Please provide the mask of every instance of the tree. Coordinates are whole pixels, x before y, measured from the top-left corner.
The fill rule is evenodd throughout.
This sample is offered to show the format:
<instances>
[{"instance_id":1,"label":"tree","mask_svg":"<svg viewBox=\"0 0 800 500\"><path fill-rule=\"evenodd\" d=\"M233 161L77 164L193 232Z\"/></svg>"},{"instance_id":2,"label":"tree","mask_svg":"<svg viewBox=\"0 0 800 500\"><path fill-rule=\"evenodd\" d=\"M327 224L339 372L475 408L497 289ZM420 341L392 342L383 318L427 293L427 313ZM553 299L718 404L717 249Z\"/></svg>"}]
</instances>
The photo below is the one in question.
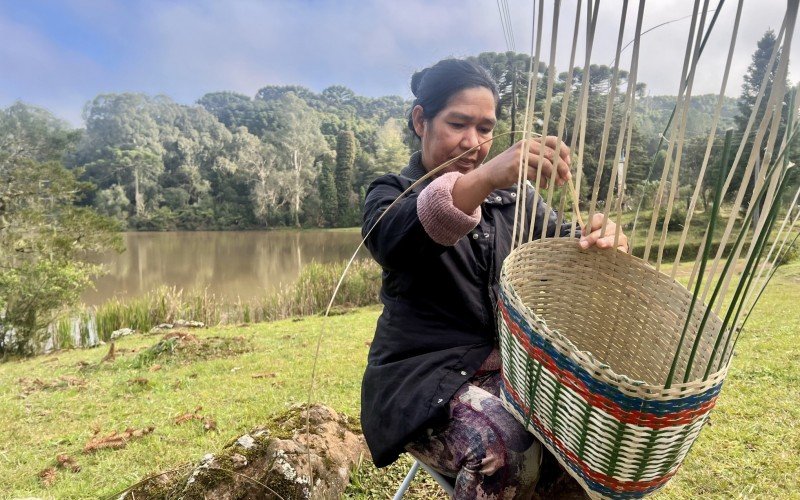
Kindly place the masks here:
<instances>
[{"instance_id":1,"label":"tree","mask_svg":"<svg viewBox=\"0 0 800 500\"><path fill-rule=\"evenodd\" d=\"M18 102L0 112L0 150L5 155L6 161L13 161L17 158L28 158L38 162L55 161L60 161L65 154L72 151L80 137L80 131L73 130L64 122L58 119L45 109Z\"/></svg>"},{"instance_id":2,"label":"tree","mask_svg":"<svg viewBox=\"0 0 800 500\"><path fill-rule=\"evenodd\" d=\"M775 33L769 29L758 42L756 50L753 54L751 62L745 75L741 93L737 104L739 113L735 118L739 138L742 138L751 115L755 112L754 126L746 140L746 145L742 155L742 160L734 175L729 193L733 194L739 189L752 190L753 184L752 179L743 179L744 168L741 164L746 163L751 154L754 138L754 131L763 119L766 111L769 98L775 84L776 70L780 65L782 53L776 46L776 41ZM778 145L786 126L788 107L789 93L787 92L782 96L778 96L783 104L778 134ZM767 80L765 92L758 109L754 111L755 102L765 75L767 75ZM773 68L766 68L775 49L779 50ZM786 80L784 88L789 89L789 84ZM757 159L761 160L761 153Z\"/></svg>"},{"instance_id":3,"label":"tree","mask_svg":"<svg viewBox=\"0 0 800 500\"><path fill-rule=\"evenodd\" d=\"M289 201L287 183L289 179L286 173L278 170L277 165L279 154L274 145L261 142L244 128L240 128L233 136L233 149L230 156L233 160L232 164L246 181L249 188L249 196L253 213L258 221L265 225L269 225L271 216Z\"/></svg>"},{"instance_id":4,"label":"tree","mask_svg":"<svg viewBox=\"0 0 800 500\"><path fill-rule=\"evenodd\" d=\"M354 205L354 194L352 186L353 180L353 166L355 161L356 151L356 140L352 131L343 131L338 134L337 141L335 176L335 184L338 201L338 212L337 221L339 225L349 225Z\"/></svg>"},{"instance_id":5,"label":"tree","mask_svg":"<svg viewBox=\"0 0 800 500\"><path fill-rule=\"evenodd\" d=\"M246 127L248 132L259 138L263 137L264 133L275 126L274 118L265 102L259 99L252 99L247 96L233 92L217 92L206 94L196 102L217 118L232 133L240 127Z\"/></svg>"},{"instance_id":6,"label":"tree","mask_svg":"<svg viewBox=\"0 0 800 500\"><path fill-rule=\"evenodd\" d=\"M291 181L287 183L287 193L289 201L291 221L296 226L300 227L300 217L303 200L313 185L317 174L313 169L314 159L319 155L325 153L329 149L320 131L320 122L318 114L291 91L279 98L277 109L279 114L278 121L283 126L273 134L269 134L268 140L273 143L281 156L281 162L278 169L284 172L288 171Z\"/></svg>"},{"instance_id":7,"label":"tree","mask_svg":"<svg viewBox=\"0 0 800 500\"><path fill-rule=\"evenodd\" d=\"M403 142L403 132L400 123L397 119L390 118L378 129L376 142L377 148L374 172L375 176L395 171L407 163L410 153L408 146Z\"/></svg>"},{"instance_id":8,"label":"tree","mask_svg":"<svg viewBox=\"0 0 800 500\"><path fill-rule=\"evenodd\" d=\"M7 155L0 157L0 270L0 357L12 354L25 355L37 352L41 347L47 327L57 313L77 301L81 292L90 282L90 277L100 271L99 267L83 261L81 257L90 251L100 251L112 248L121 249L121 239L115 231L117 227L111 220L100 216L88 208L73 205L85 186L78 183L70 172L54 161L39 163L29 158L19 157L10 160Z\"/></svg>"},{"instance_id":9,"label":"tree","mask_svg":"<svg viewBox=\"0 0 800 500\"><path fill-rule=\"evenodd\" d=\"M330 227L334 225L338 217L338 201L337 188L334 175L334 167L335 161L333 155L329 154L323 154L319 160L321 164L321 171L317 178L318 188L321 204L321 217L324 225Z\"/></svg>"}]
</instances>

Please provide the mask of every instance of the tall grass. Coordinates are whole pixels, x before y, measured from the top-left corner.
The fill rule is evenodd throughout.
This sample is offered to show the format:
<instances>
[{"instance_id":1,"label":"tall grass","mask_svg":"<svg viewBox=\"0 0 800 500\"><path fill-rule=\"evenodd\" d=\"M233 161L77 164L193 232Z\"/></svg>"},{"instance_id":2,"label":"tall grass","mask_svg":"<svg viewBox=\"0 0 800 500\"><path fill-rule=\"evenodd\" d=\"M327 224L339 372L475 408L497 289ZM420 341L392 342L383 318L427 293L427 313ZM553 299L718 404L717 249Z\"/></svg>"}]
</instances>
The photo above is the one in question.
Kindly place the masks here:
<instances>
[{"instance_id":1,"label":"tall grass","mask_svg":"<svg viewBox=\"0 0 800 500\"><path fill-rule=\"evenodd\" d=\"M125 301L115 298L96 308L84 308L70 311L58 319L52 329L52 346L56 349L91 345L90 325L96 326L96 338L106 342L115 330L130 328L140 332L147 332L161 323L174 323L179 320L201 322L208 325L254 323L322 313L326 307L346 263L322 264L313 262L302 269L296 282L266 296L243 300L227 301L206 290L189 292L173 287L162 287L148 293L142 297ZM381 268L372 260L365 259L354 262L339 291L335 305L338 309L359 307L378 303L381 280Z\"/></svg>"}]
</instances>

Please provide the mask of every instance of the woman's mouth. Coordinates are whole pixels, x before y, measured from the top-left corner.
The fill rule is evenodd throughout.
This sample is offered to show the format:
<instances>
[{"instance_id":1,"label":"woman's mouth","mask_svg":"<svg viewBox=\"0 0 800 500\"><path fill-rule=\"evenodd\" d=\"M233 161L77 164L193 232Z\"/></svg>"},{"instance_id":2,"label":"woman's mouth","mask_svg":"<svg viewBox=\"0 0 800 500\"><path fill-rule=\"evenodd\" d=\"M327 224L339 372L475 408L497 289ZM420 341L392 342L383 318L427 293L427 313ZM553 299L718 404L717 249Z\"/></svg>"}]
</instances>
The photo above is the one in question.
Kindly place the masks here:
<instances>
[{"instance_id":1,"label":"woman's mouth","mask_svg":"<svg viewBox=\"0 0 800 500\"><path fill-rule=\"evenodd\" d=\"M460 171L471 171L475 166L475 161L463 158L457 160L452 164Z\"/></svg>"}]
</instances>

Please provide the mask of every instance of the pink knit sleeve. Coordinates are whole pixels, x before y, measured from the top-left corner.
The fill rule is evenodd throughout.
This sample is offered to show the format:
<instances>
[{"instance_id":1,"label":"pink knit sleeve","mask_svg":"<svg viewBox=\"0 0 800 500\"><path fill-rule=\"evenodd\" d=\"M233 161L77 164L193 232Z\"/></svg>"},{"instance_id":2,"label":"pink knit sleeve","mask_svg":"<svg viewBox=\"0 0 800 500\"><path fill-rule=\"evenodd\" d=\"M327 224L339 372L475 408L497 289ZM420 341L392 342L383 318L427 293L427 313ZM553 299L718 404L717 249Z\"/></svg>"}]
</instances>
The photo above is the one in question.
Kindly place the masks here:
<instances>
[{"instance_id":1,"label":"pink knit sleeve","mask_svg":"<svg viewBox=\"0 0 800 500\"><path fill-rule=\"evenodd\" d=\"M417 214L427 234L436 242L442 245L451 246L477 226L481 218L481 207L477 207L471 214L467 214L454 206L452 195L453 186L462 174L458 172L450 172L439 177L429 184L419 195L417 201Z\"/></svg>"}]
</instances>

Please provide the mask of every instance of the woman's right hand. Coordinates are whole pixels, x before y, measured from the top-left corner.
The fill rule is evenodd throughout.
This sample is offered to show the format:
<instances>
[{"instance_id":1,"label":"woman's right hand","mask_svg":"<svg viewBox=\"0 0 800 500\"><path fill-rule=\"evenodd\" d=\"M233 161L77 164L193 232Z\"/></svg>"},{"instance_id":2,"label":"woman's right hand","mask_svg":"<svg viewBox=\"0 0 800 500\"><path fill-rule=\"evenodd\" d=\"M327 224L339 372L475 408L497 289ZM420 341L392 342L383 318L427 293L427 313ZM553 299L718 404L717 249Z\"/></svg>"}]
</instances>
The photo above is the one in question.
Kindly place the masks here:
<instances>
[{"instance_id":1,"label":"woman's right hand","mask_svg":"<svg viewBox=\"0 0 800 500\"><path fill-rule=\"evenodd\" d=\"M527 141L528 152L527 165L528 170L527 179L535 183L538 168L541 157L541 171L539 187L546 188L549 184L555 166L555 182L557 186L561 186L566 182L571 180L570 166L570 151L568 146L561 141L558 156L555 150L559 139L555 136L546 136L544 146L544 154L542 159L540 153L542 149L541 138L532 138ZM491 185L492 189L506 189L519 181L520 160L523 155L526 141L519 141L503 152L484 164L479 170L483 170L487 182ZM554 163L553 158L558 158Z\"/></svg>"}]
</instances>

